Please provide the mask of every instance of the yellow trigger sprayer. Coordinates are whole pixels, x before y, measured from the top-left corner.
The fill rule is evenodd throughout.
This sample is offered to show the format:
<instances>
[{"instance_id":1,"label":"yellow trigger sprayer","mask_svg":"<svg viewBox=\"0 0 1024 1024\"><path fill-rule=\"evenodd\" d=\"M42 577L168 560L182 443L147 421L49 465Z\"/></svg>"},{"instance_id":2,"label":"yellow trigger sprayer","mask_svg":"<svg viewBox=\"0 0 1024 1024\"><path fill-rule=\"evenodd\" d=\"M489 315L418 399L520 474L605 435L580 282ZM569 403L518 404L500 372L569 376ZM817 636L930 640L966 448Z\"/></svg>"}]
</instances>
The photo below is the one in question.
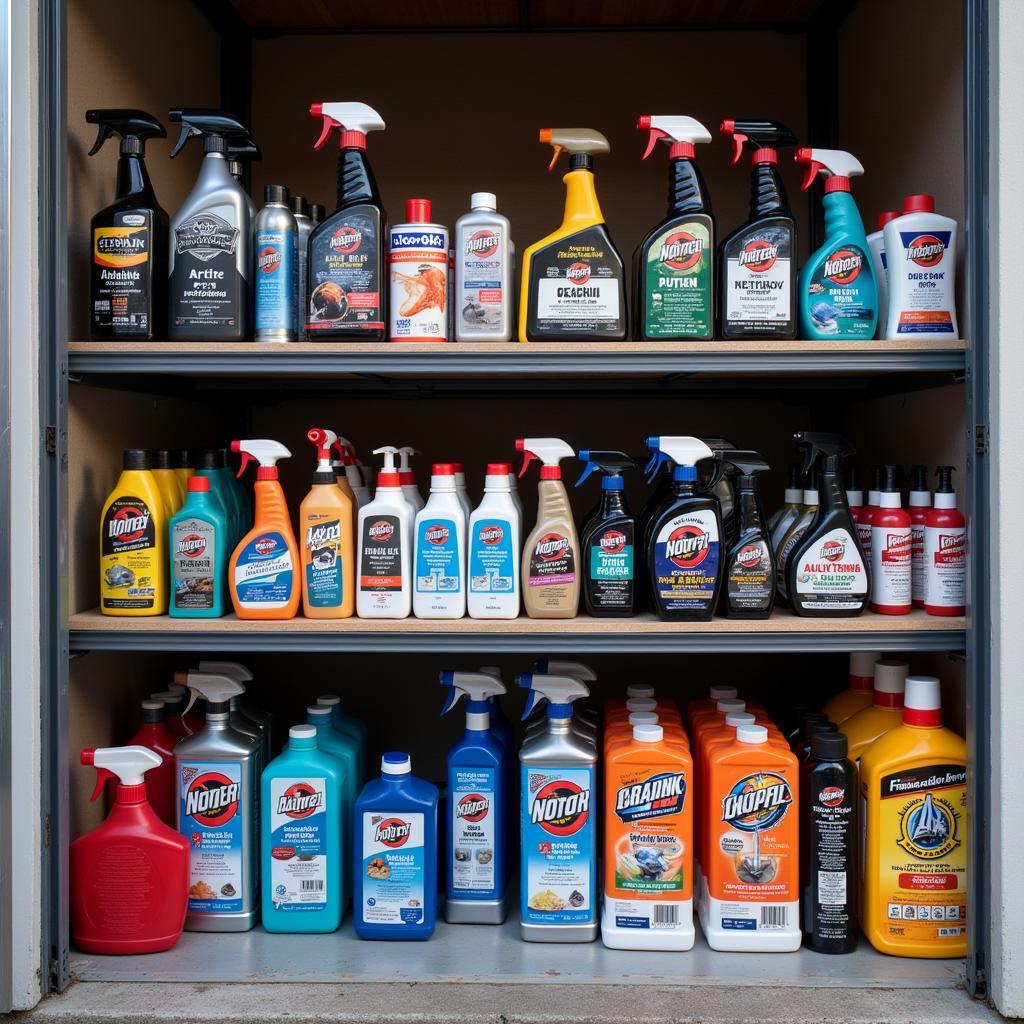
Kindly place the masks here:
<instances>
[{"instance_id":1,"label":"yellow trigger sprayer","mask_svg":"<svg viewBox=\"0 0 1024 1024\"><path fill-rule=\"evenodd\" d=\"M594 188L593 155L610 152L610 144L600 132L587 128L545 128L540 131L539 140L555 149L548 170L553 170L562 152L569 153L570 169L563 178L566 188L565 212L560 227L527 248L524 253L519 315L519 341L625 340L628 327L622 258L611 240Z\"/></svg>"}]
</instances>

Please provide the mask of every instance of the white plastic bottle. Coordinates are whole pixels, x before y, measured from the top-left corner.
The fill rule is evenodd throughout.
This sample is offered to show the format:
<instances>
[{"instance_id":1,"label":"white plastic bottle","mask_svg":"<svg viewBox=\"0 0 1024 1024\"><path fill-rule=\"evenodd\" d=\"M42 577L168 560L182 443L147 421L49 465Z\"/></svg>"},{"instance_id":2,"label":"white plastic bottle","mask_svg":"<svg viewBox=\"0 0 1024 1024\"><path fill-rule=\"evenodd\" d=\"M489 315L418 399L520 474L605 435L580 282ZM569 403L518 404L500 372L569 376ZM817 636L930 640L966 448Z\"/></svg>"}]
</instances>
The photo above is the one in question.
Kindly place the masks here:
<instances>
[{"instance_id":1,"label":"white plastic bottle","mask_svg":"<svg viewBox=\"0 0 1024 1024\"><path fill-rule=\"evenodd\" d=\"M518 491L518 479L517 475L513 470L511 464L506 464L509 468L508 476L511 498L517 509L522 521L523 509L523 504Z\"/></svg>"},{"instance_id":2,"label":"white plastic bottle","mask_svg":"<svg viewBox=\"0 0 1024 1024\"><path fill-rule=\"evenodd\" d=\"M424 507L424 501L417 484L415 474L410 465L410 457L422 453L410 446L404 446L398 449L400 460L399 468L400 484L403 493L416 513Z\"/></svg>"},{"instance_id":3,"label":"white plastic bottle","mask_svg":"<svg viewBox=\"0 0 1024 1024\"><path fill-rule=\"evenodd\" d=\"M357 505L360 509L371 500L366 477L362 467L358 462L352 443L339 434L337 440L341 455L340 466L342 467L354 496ZM335 461L332 464L337 476L339 463Z\"/></svg>"},{"instance_id":4,"label":"white plastic bottle","mask_svg":"<svg viewBox=\"0 0 1024 1024\"><path fill-rule=\"evenodd\" d=\"M932 340L959 338L955 304L955 282L957 221L934 212L934 197L928 195L910 195L905 198L902 215L890 221L883 229L889 292L885 339Z\"/></svg>"},{"instance_id":5,"label":"white plastic bottle","mask_svg":"<svg viewBox=\"0 0 1024 1024\"><path fill-rule=\"evenodd\" d=\"M877 230L867 236L867 242L875 274L878 298L879 320L878 324L877 337L881 339L885 337L888 302L887 261L884 244L884 228L887 223L900 215L897 211L884 211L878 215L877 224Z\"/></svg>"},{"instance_id":6,"label":"white plastic bottle","mask_svg":"<svg viewBox=\"0 0 1024 1024\"><path fill-rule=\"evenodd\" d=\"M412 560L414 511L403 493L394 460L399 450L390 445L373 451L384 456L384 466L377 479L377 487L374 498L359 510L358 528L356 611L359 617L404 618L410 614L412 601Z\"/></svg>"},{"instance_id":7,"label":"white plastic bottle","mask_svg":"<svg viewBox=\"0 0 1024 1024\"><path fill-rule=\"evenodd\" d=\"M520 612L520 577L519 568L521 552L522 514L513 497L510 486L509 463L492 463L487 466L483 499L469 518L468 588L467 599L469 615L474 618L517 618Z\"/></svg>"},{"instance_id":8,"label":"white plastic bottle","mask_svg":"<svg viewBox=\"0 0 1024 1024\"><path fill-rule=\"evenodd\" d=\"M455 282L451 305L454 318L456 341L509 342L513 336L512 305L513 300L511 235L509 219L496 212L496 196L491 192L478 192L471 195L471 211L457 220L455 239Z\"/></svg>"},{"instance_id":9,"label":"white plastic bottle","mask_svg":"<svg viewBox=\"0 0 1024 1024\"><path fill-rule=\"evenodd\" d=\"M463 507L467 520L471 514L472 510L472 504L467 491L465 479L464 466L462 462L456 462L451 464L453 465L455 472L456 491L460 502Z\"/></svg>"},{"instance_id":10,"label":"white plastic bottle","mask_svg":"<svg viewBox=\"0 0 1024 1024\"><path fill-rule=\"evenodd\" d=\"M454 466L449 463L436 463L432 468L430 495L425 505L416 515L414 532L415 540L413 610L418 618L462 618L466 612L466 517L456 492Z\"/></svg>"}]
</instances>

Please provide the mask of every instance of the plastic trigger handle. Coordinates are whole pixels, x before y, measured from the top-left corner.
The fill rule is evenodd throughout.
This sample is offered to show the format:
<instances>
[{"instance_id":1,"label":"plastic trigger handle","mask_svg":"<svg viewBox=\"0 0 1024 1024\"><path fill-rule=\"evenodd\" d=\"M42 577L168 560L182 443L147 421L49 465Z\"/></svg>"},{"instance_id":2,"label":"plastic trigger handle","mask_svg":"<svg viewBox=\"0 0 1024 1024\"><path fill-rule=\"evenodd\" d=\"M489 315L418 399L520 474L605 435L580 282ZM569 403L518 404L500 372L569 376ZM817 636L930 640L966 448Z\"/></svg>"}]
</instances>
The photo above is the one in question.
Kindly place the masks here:
<instances>
[{"instance_id":1,"label":"plastic trigger handle","mask_svg":"<svg viewBox=\"0 0 1024 1024\"><path fill-rule=\"evenodd\" d=\"M558 144L554 144L552 157L548 167L548 172L553 171L560 156L563 151L563 147Z\"/></svg>"},{"instance_id":2,"label":"plastic trigger handle","mask_svg":"<svg viewBox=\"0 0 1024 1024\"><path fill-rule=\"evenodd\" d=\"M537 458L537 456L530 452L524 450L524 459L522 467L518 475L521 479L525 474L531 462Z\"/></svg>"},{"instance_id":3,"label":"plastic trigger handle","mask_svg":"<svg viewBox=\"0 0 1024 1024\"><path fill-rule=\"evenodd\" d=\"M797 163L802 163L806 162L807 168L801 186L801 190L807 190L813 183L819 172L824 169L824 165L815 160L811 157L812 149L802 147L797 150L794 159Z\"/></svg>"},{"instance_id":4,"label":"plastic trigger handle","mask_svg":"<svg viewBox=\"0 0 1024 1024\"><path fill-rule=\"evenodd\" d=\"M92 147L86 155L93 156L100 150L104 143L113 133L111 128L108 124L100 123L96 139Z\"/></svg>"},{"instance_id":5,"label":"plastic trigger handle","mask_svg":"<svg viewBox=\"0 0 1024 1024\"><path fill-rule=\"evenodd\" d=\"M733 133L731 140L733 149L733 153L731 163L733 165L737 164L740 160L742 156L744 144L748 140L747 136L740 133Z\"/></svg>"},{"instance_id":6,"label":"plastic trigger handle","mask_svg":"<svg viewBox=\"0 0 1024 1024\"><path fill-rule=\"evenodd\" d=\"M314 145L314 150L321 149L329 137L330 133L336 122L330 117L322 113L322 103L313 103L310 107L310 114L315 117L321 117L323 124L321 133Z\"/></svg>"},{"instance_id":7,"label":"plastic trigger handle","mask_svg":"<svg viewBox=\"0 0 1024 1024\"><path fill-rule=\"evenodd\" d=\"M657 143L660 139L669 137L664 131L656 128L651 128L649 132L648 142L644 153L641 160L646 160L654 150Z\"/></svg>"},{"instance_id":8,"label":"plastic trigger handle","mask_svg":"<svg viewBox=\"0 0 1024 1024\"><path fill-rule=\"evenodd\" d=\"M242 459L236 478L241 478L244 474L247 467L250 462L254 461L253 457L247 452L242 452Z\"/></svg>"},{"instance_id":9,"label":"plastic trigger handle","mask_svg":"<svg viewBox=\"0 0 1024 1024\"><path fill-rule=\"evenodd\" d=\"M581 486L589 477L589 476L598 471L600 467L596 463L587 461L583 472L580 476L575 485L577 487Z\"/></svg>"}]
</instances>

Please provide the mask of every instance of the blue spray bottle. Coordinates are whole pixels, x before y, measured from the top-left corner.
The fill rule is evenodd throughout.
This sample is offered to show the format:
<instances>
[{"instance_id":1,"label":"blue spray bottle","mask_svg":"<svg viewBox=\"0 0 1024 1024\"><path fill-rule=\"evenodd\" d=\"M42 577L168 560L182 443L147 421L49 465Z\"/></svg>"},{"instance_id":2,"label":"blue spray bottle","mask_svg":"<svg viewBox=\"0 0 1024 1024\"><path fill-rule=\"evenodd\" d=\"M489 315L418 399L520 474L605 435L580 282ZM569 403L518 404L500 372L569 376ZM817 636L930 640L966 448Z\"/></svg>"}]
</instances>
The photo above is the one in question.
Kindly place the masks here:
<instances>
[{"instance_id":1,"label":"blue spray bottle","mask_svg":"<svg viewBox=\"0 0 1024 1024\"><path fill-rule=\"evenodd\" d=\"M355 851L354 926L359 937L366 939L404 940L426 940L432 936L436 926L438 788L431 783L412 775L410 757L405 753L391 752L383 754L380 777L372 780L365 786L356 803L354 838Z\"/></svg>"},{"instance_id":2,"label":"blue spray bottle","mask_svg":"<svg viewBox=\"0 0 1024 1024\"><path fill-rule=\"evenodd\" d=\"M503 744L506 752L505 762L506 770L506 836L508 840L506 847L506 873L510 879L516 868L515 848L511 838L516 835L518 828L518 768L516 752L516 732L505 714L499 696L491 696L488 700L490 711L490 730L493 737ZM481 666L479 671L490 676L504 686L501 669L497 666Z\"/></svg>"},{"instance_id":3,"label":"blue spray bottle","mask_svg":"<svg viewBox=\"0 0 1024 1024\"><path fill-rule=\"evenodd\" d=\"M440 682L450 688L441 715L454 707L463 695L467 696L465 731L449 752L447 760L447 800L446 804L447 852L445 869L446 919L452 923L501 924L507 915L506 883L507 879L507 782L509 750L491 731L489 699L505 692L505 686L489 674L446 670L440 674Z\"/></svg>"},{"instance_id":4,"label":"blue spray bottle","mask_svg":"<svg viewBox=\"0 0 1024 1024\"><path fill-rule=\"evenodd\" d=\"M262 825L262 923L267 932L326 933L335 931L341 922L347 900L348 878L344 869L343 850L351 847L347 835L351 820L344 807L342 797L344 770L336 758L318 749L318 735L315 725L298 725L290 728L288 747L263 771L261 787Z\"/></svg>"},{"instance_id":5,"label":"blue spray bottle","mask_svg":"<svg viewBox=\"0 0 1024 1024\"><path fill-rule=\"evenodd\" d=\"M850 177L864 174L864 168L856 158L845 151L799 148L794 160L807 165L802 189L809 189L819 173L826 174L824 204L826 242L810 256L800 273L799 290L801 337L811 340L871 340L875 336L878 313L877 286L862 219L850 191Z\"/></svg>"}]
</instances>

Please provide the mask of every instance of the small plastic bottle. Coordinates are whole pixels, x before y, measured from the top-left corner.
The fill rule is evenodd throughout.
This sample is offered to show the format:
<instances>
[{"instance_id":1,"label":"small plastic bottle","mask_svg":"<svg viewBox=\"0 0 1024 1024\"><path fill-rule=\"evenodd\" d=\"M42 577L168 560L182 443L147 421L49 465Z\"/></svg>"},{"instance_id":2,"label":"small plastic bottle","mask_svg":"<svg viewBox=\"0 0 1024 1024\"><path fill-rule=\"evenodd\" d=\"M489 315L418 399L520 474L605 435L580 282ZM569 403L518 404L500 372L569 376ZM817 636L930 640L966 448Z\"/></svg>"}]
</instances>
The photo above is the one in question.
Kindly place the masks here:
<instances>
[{"instance_id":1,"label":"small plastic bottle","mask_svg":"<svg viewBox=\"0 0 1024 1024\"><path fill-rule=\"evenodd\" d=\"M511 473L509 463L492 463L487 466L483 499L470 516L468 531L467 603L469 615L475 618L517 618L520 611L520 582L519 563L521 548L521 511L514 501L509 481Z\"/></svg>"},{"instance_id":2,"label":"small plastic bottle","mask_svg":"<svg viewBox=\"0 0 1024 1024\"><path fill-rule=\"evenodd\" d=\"M455 265L453 307L456 341L511 342L513 331L512 304L513 300L511 234L509 220L497 212L495 194L488 192L474 192L471 197L471 210L457 220L455 232Z\"/></svg>"},{"instance_id":3,"label":"small plastic bottle","mask_svg":"<svg viewBox=\"0 0 1024 1024\"><path fill-rule=\"evenodd\" d=\"M230 553L230 541L227 518L211 492L209 477L194 476L189 478L187 496L184 506L170 519L169 534L171 594L169 605L170 617L201 618L220 618L226 611L227 570Z\"/></svg>"},{"instance_id":4,"label":"small plastic bottle","mask_svg":"<svg viewBox=\"0 0 1024 1024\"><path fill-rule=\"evenodd\" d=\"M430 495L426 504L416 515L414 531L415 540L413 610L419 618L462 618L466 611L466 518L456 491L454 466L449 463L435 463L432 469Z\"/></svg>"}]
</instances>

